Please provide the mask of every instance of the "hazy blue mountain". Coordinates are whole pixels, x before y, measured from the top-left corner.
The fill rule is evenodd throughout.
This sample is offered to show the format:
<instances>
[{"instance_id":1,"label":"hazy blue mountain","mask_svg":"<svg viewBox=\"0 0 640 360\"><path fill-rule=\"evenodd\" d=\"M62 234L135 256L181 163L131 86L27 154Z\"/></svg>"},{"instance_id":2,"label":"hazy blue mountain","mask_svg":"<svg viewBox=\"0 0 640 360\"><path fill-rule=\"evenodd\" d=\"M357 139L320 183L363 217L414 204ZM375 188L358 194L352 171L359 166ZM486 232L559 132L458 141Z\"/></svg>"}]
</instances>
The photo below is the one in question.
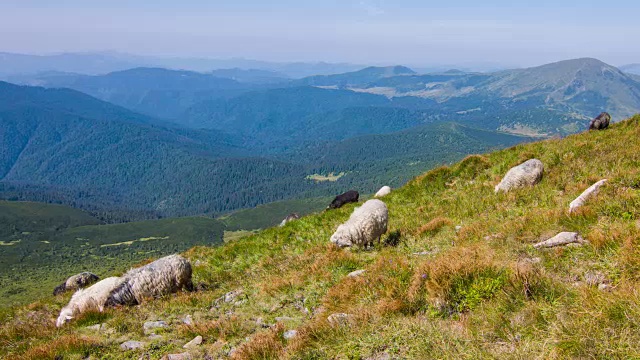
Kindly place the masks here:
<instances>
[{"instance_id":1,"label":"hazy blue mountain","mask_svg":"<svg viewBox=\"0 0 640 360\"><path fill-rule=\"evenodd\" d=\"M622 66L619 67L620 70L624 72L633 74L638 75L640 75L640 63L633 63L635 64L630 64Z\"/></svg>"},{"instance_id":2,"label":"hazy blue mountain","mask_svg":"<svg viewBox=\"0 0 640 360\"><path fill-rule=\"evenodd\" d=\"M9 75L24 74L34 74L49 71L67 72L89 74L102 74L115 71L127 69L145 64L134 59L128 59L106 53L65 53L53 55L33 55L6 53L0 53L0 76L4 77Z\"/></svg>"},{"instance_id":3,"label":"hazy blue mountain","mask_svg":"<svg viewBox=\"0 0 640 360\"><path fill-rule=\"evenodd\" d=\"M263 84L285 84L290 81L289 77L285 74L270 70L250 69L230 68L232 69L219 69L211 71L208 74L216 77L233 79L234 80L242 83Z\"/></svg>"},{"instance_id":4,"label":"hazy blue mountain","mask_svg":"<svg viewBox=\"0 0 640 360\"><path fill-rule=\"evenodd\" d=\"M180 70L188 70L202 72L208 72L218 69L230 69L237 68L246 70L253 69L271 71L283 74L287 77L298 78L315 75L324 75L348 72L364 68L366 66L344 63L310 62L274 62L237 58L220 59L210 58L142 56L116 52L91 52L87 53L67 53L48 55L36 55L5 53L0 53L0 79L5 80L8 75L34 74L51 71L96 75L138 67L159 67Z\"/></svg>"},{"instance_id":5,"label":"hazy blue mountain","mask_svg":"<svg viewBox=\"0 0 640 360\"><path fill-rule=\"evenodd\" d=\"M405 75L412 75L417 74L412 70L403 66L390 66L388 67L368 67L357 71L331 75L319 75L308 77L301 79L295 83L302 85L335 87L339 88L359 86L364 86L382 78Z\"/></svg>"},{"instance_id":6,"label":"hazy blue mountain","mask_svg":"<svg viewBox=\"0 0 640 360\"><path fill-rule=\"evenodd\" d=\"M532 68L509 70L488 74L451 73L387 77L362 86L351 86L351 90L385 95L389 97L410 96L433 99L441 103L446 107L448 102L473 104L482 99L489 99L491 104L499 104L506 109L513 107L543 107L561 110L567 113L573 112L588 118L593 117L602 111L609 111L616 120L630 116L640 111L640 84L634 77L596 59L585 58L558 62ZM470 106L459 111L475 109Z\"/></svg>"},{"instance_id":7,"label":"hazy blue mountain","mask_svg":"<svg viewBox=\"0 0 640 360\"><path fill-rule=\"evenodd\" d=\"M248 138L253 146L265 146L274 145L287 147L299 145L307 141L319 141L331 139L343 139L352 136L401 130L424 122L423 114L402 109L412 105L418 108L423 108L433 104L430 100L417 99L409 100L404 99L392 100L382 96L344 90L324 89L313 87L293 87L246 93L232 99L221 99L199 103L187 111L181 118L184 124L198 128L208 128L222 130Z\"/></svg>"},{"instance_id":8,"label":"hazy blue mountain","mask_svg":"<svg viewBox=\"0 0 640 360\"><path fill-rule=\"evenodd\" d=\"M54 88L69 88L80 91L100 99L143 113L165 118L172 118L177 116L194 104L201 101L215 98L235 96L253 89L259 85L242 84L232 79L213 75L187 71L170 70L158 68L136 68L96 76L62 73L46 73L34 76L15 76L8 79L25 84Z\"/></svg>"}]
</instances>

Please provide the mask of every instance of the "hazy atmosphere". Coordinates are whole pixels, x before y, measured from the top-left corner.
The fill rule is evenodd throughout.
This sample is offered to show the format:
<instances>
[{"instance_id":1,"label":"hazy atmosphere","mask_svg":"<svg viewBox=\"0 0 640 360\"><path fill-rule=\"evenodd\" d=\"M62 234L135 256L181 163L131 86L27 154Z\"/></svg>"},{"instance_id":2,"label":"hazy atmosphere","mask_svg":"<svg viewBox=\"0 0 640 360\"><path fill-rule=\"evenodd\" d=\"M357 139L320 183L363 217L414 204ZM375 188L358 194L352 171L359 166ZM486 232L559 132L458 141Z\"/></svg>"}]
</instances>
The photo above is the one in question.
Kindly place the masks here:
<instances>
[{"instance_id":1,"label":"hazy atmosphere","mask_svg":"<svg viewBox=\"0 0 640 360\"><path fill-rule=\"evenodd\" d=\"M0 51L35 54L94 51L115 51L143 55L207 57L218 58L240 57L274 61L320 61L383 64L401 63L414 66L451 65L517 67L536 65L569 58L594 57L614 65L640 62L640 28L635 19L640 9L640 3L633 1L563 1L561 6L556 1L518 2L498 0L482 2L481 6L475 1L428 2L413 0L389 1L380 0L316 1L255 1L243 0L230 2L214 1L80 1L9 0L0 3Z\"/></svg>"}]
</instances>

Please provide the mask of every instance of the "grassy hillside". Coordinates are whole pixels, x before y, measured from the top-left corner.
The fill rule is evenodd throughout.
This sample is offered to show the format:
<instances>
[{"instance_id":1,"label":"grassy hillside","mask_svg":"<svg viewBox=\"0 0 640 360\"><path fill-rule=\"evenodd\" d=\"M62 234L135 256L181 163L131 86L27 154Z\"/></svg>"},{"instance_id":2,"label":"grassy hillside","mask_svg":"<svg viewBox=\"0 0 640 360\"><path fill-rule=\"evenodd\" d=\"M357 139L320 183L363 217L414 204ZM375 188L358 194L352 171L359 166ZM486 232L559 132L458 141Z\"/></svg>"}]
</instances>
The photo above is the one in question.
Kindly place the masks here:
<instances>
[{"instance_id":1,"label":"grassy hillside","mask_svg":"<svg viewBox=\"0 0 640 360\"><path fill-rule=\"evenodd\" d=\"M182 344L201 334L204 343L191 352L197 357L225 357L231 352L235 359L358 359L491 358L510 359L533 358L640 358L640 293L640 142L640 115L600 132L586 132L568 137L517 146L482 156L472 156L455 165L431 170L384 198L390 213L389 229L401 233L398 245L380 245L371 250L338 250L329 244L329 238L337 226L349 217L355 203L334 211L320 213L216 247L196 247L184 253L195 265L195 281L211 285L208 291L182 293L134 307L109 310L102 314L88 314L58 331L53 321L69 297L49 297L24 308L17 308L0 315L0 358L81 358L90 355L99 358L159 358L165 354L183 352ZM535 156L546 165L542 183L505 194L494 194L493 188L509 168ZM590 244L546 250L533 249L532 244L562 231L578 231ZM592 183L604 178L610 179L606 186L576 214L568 215L568 204ZM161 336L150 338L143 333L142 322L161 319L170 325L157 333ZM351 313L346 326L332 327L326 319L331 313ZM143 350L121 351L118 344L130 339L146 342ZM216 301L222 294L241 288L244 292L235 302ZM95 332L85 326L105 322L107 330ZM282 332L292 329L299 331L293 339L285 340ZM193 325L183 324L181 320L186 314L193 316ZM357 277L345 276L358 268L367 272ZM278 324L265 329L261 324Z\"/></svg>"},{"instance_id":2,"label":"grassy hillside","mask_svg":"<svg viewBox=\"0 0 640 360\"><path fill-rule=\"evenodd\" d=\"M28 302L49 295L54 287L69 276L82 271L90 271L104 278L117 271L123 271L134 264L153 256L160 256L182 251L197 245L214 245L222 243L224 225L216 220L197 217L147 221L110 225L99 225L99 221L84 212L63 206L37 203L0 202L0 269L0 307Z\"/></svg>"},{"instance_id":3,"label":"grassy hillside","mask_svg":"<svg viewBox=\"0 0 640 360\"><path fill-rule=\"evenodd\" d=\"M320 197L314 198L290 200L275 202L258 206L254 208L240 210L221 217L217 219L225 225L225 230L231 231L263 229L277 225L288 215L292 213L296 213L303 216L313 212L324 210L333 199L333 197Z\"/></svg>"}]
</instances>

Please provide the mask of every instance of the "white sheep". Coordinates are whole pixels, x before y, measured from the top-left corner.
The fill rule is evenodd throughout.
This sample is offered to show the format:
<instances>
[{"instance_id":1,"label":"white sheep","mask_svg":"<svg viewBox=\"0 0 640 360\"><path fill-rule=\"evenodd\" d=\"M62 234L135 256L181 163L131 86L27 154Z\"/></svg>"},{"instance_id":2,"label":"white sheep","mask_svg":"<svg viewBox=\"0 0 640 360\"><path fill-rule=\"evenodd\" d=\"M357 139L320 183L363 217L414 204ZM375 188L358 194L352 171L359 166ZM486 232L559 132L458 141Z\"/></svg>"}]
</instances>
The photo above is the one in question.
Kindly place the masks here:
<instances>
[{"instance_id":1,"label":"white sheep","mask_svg":"<svg viewBox=\"0 0 640 360\"><path fill-rule=\"evenodd\" d=\"M537 159L530 159L521 164L510 169L500 183L495 188L495 192L503 191L506 192L514 188L517 188L525 186L532 186L538 183L542 179L544 167L542 162Z\"/></svg>"},{"instance_id":2,"label":"white sheep","mask_svg":"<svg viewBox=\"0 0 640 360\"><path fill-rule=\"evenodd\" d=\"M365 246L371 245L376 238L380 240L381 236L387 231L388 219L388 210L386 205L382 201L375 199L366 201L362 206L355 209L348 220L339 226L336 231L331 237L330 241L340 247L344 247L356 245Z\"/></svg>"},{"instance_id":3,"label":"white sheep","mask_svg":"<svg viewBox=\"0 0 640 360\"><path fill-rule=\"evenodd\" d=\"M176 292L181 289L186 289L190 291L193 289L192 278L192 268L190 262L186 259L178 255L171 255L159 259L142 267L129 270L123 277L126 279L122 284L111 293L105 305L113 306L120 305L134 305L142 303L147 298L156 298Z\"/></svg>"},{"instance_id":4,"label":"white sheep","mask_svg":"<svg viewBox=\"0 0 640 360\"><path fill-rule=\"evenodd\" d=\"M572 213L578 208L584 205L587 200L591 197L596 195L599 191L600 187L602 187L607 181L607 179L604 179L597 182L584 191L583 193L570 203L570 207L569 212Z\"/></svg>"},{"instance_id":5,"label":"white sheep","mask_svg":"<svg viewBox=\"0 0 640 360\"><path fill-rule=\"evenodd\" d=\"M112 291L125 282L125 279L121 277L108 277L85 289L81 289L74 293L69 302L61 311L56 323L56 327L60 327L74 317L86 311L98 311L102 312Z\"/></svg>"},{"instance_id":6,"label":"white sheep","mask_svg":"<svg viewBox=\"0 0 640 360\"><path fill-rule=\"evenodd\" d=\"M383 187L379 189L379 191L373 196L376 198L384 197L390 193L392 189L388 186L383 186Z\"/></svg>"}]
</instances>

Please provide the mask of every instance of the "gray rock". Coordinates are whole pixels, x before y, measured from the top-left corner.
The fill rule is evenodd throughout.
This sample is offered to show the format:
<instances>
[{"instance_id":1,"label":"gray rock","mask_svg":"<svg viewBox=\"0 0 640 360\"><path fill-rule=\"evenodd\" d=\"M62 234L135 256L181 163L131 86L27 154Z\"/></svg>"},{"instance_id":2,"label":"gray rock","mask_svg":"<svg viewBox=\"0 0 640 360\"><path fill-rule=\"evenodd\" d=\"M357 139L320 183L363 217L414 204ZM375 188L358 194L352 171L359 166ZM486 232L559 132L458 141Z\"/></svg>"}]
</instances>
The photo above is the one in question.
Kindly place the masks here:
<instances>
[{"instance_id":1,"label":"gray rock","mask_svg":"<svg viewBox=\"0 0 640 360\"><path fill-rule=\"evenodd\" d=\"M106 328L106 324L102 323L101 324L97 324L89 326L86 327L86 329L94 331L98 331L105 330Z\"/></svg>"},{"instance_id":2,"label":"gray rock","mask_svg":"<svg viewBox=\"0 0 640 360\"><path fill-rule=\"evenodd\" d=\"M182 318L182 320L183 324L191 326L192 324L193 326L193 320L191 315L186 315L186 316Z\"/></svg>"},{"instance_id":3,"label":"gray rock","mask_svg":"<svg viewBox=\"0 0 640 360\"><path fill-rule=\"evenodd\" d=\"M458 225L456 226L455 227L455 231L458 232L462 229L462 226Z\"/></svg>"},{"instance_id":4,"label":"gray rock","mask_svg":"<svg viewBox=\"0 0 640 360\"><path fill-rule=\"evenodd\" d=\"M366 358L365 360L391 360L391 355L385 352L381 353L378 353L372 356Z\"/></svg>"},{"instance_id":5,"label":"gray rock","mask_svg":"<svg viewBox=\"0 0 640 360\"><path fill-rule=\"evenodd\" d=\"M610 285L605 283L602 283L598 285L598 289L601 291L607 291L611 289L611 287Z\"/></svg>"},{"instance_id":6,"label":"gray rock","mask_svg":"<svg viewBox=\"0 0 640 360\"><path fill-rule=\"evenodd\" d=\"M276 322L294 321L295 319L290 317L284 316L280 317L277 317L275 318Z\"/></svg>"},{"instance_id":7,"label":"gray rock","mask_svg":"<svg viewBox=\"0 0 640 360\"><path fill-rule=\"evenodd\" d=\"M327 321L328 321L330 325L339 327L342 326L348 326L352 320L353 319L353 315L344 313L335 313L328 316Z\"/></svg>"},{"instance_id":8,"label":"gray rock","mask_svg":"<svg viewBox=\"0 0 640 360\"><path fill-rule=\"evenodd\" d=\"M347 275L347 277L357 277L365 273L367 271L363 269L359 270L357 270L352 272Z\"/></svg>"},{"instance_id":9,"label":"gray rock","mask_svg":"<svg viewBox=\"0 0 640 360\"><path fill-rule=\"evenodd\" d=\"M149 321L144 323L143 326L143 327L145 331L150 331L159 328L163 328L168 326L168 324L164 321L161 320L157 321Z\"/></svg>"},{"instance_id":10,"label":"gray rock","mask_svg":"<svg viewBox=\"0 0 640 360\"><path fill-rule=\"evenodd\" d=\"M606 283L606 279L605 275L601 272L597 271L587 271L584 276L584 279L587 285L592 286L598 286L601 284Z\"/></svg>"},{"instance_id":11,"label":"gray rock","mask_svg":"<svg viewBox=\"0 0 640 360\"><path fill-rule=\"evenodd\" d=\"M566 246L571 244L575 244L578 246L589 242L581 237L578 233L572 232L561 232L553 237L547 240L534 244L533 247L538 249L543 248L549 248L559 246Z\"/></svg>"},{"instance_id":12,"label":"gray rock","mask_svg":"<svg viewBox=\"0 0 640 360\"><path fill-rule=\"evenodd\" d=\"M229 303L233 301L239 296L243 294L243 290L242 289L238 289L227 293L223 296L223 299L225 303Z\"/></svg>"},{"instance_id":13,"label":"gray rock","mask_svg":"<svg viewBox=\"0 0 640 360\"><path fill-rule=\"evenodd\" d=\"M187 349L192 348L194 348L202 344L203 339L202 336L199 335L184 345L183 348Z\"/></svg>"},{"instance_id":14,"label":"gray rock","mask_svg":"<svg viewBox=\"0 0 640 360\"><path fill-rule=\"evenodd\" d=\"M135 341L129 340L131 341L127 341L121 344L120 347L123 350L133 350L142 348L146 345L145 344L139 341Z\"/></svg>"},{"instance_id":15,"label":"gray rock","mask_svg":"<svg viewBox=\"0 0 640 360\"><path fill-rule=\"evenodd\" d=\"M294 338L296 335L297 337L297 330L289 330L285 332L284 331L283 337L288 340Z\"/></svg>"},{"instance_id":16,"label":"gray rock","mask_svg":"<svg viewBox=\"0 0 640 360\"><path fill-rule=\"evenodd\" d=\"M173 354L168 354L161 358L161 360L191 360L192 358L192 356L187 352L183 353Z\"/></svg>"}]
</instances>

